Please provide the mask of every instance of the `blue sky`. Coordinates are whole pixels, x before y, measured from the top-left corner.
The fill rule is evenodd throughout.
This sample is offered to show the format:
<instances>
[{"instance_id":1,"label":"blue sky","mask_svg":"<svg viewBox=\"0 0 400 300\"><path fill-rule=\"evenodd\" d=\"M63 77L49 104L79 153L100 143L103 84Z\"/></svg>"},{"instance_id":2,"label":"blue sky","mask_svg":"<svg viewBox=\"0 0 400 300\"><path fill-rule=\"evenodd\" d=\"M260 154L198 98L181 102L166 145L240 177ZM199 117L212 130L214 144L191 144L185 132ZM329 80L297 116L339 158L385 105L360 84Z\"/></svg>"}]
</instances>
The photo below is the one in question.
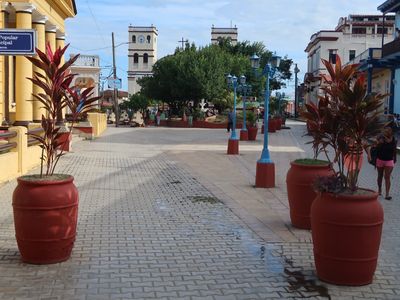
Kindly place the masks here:
<instances>
[{"instance_id":1,"label":"blue sky","mask_svg":"<svg viewBox=\"0 0 400 300\"><path fill-rule=\"evenodd\" d=\"M377 7L385 1L359 0L286 0L275 1L269 0L249 0L245 1L233 0L75 0L78 13L76 18L66 20L67 42L71 44L69 53L94 54L100 55L103 76L108 76L111 71L112 60L111 37L111 31L115 33L115 44L128 42L128 26L148 26L152 24L157 27L159 33L158 44L159 58L172 53L179 44L178 42L182 37L199 46L210 44L211 34L211 28L213 24L217 27L228 27L232 24L238 26L239 40L262 41L271 50L282 56L286 55L297 63L300 70L298 82L302 82L306 68L307 59L304 50L312 34L322 29L334 29L340 17L352 14L362 14L367 13L378 14ZM127 44L119 46L116 50L117 62L117 76L122 78L123 89L127 90L127 73L128 67ZM294 80L288 83L287 94L293 94Z\"/></svg>"}]
</instances>

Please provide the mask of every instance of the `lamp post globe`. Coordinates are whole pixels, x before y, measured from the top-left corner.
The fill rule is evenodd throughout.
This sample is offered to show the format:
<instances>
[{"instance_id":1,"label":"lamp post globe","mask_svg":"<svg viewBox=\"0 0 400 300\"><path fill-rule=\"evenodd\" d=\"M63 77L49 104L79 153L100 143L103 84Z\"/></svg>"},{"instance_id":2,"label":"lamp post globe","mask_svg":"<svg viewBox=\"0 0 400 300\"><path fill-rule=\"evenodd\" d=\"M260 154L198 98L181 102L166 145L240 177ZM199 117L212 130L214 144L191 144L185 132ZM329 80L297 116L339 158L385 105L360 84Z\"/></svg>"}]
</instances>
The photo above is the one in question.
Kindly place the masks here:
<instances>
[{"instance_id":1,"label":"lamp post globe","mask_svg":"<svg viewBox=\"0 0 400 300\"><path fill-rule=\"evenodd\" d=\"M257 162L256 175L256 187L271 188L275 186L275 168L274 164L271 159L268 147L268 130L269 112L270 90L270 78L274 76L276 70L279 66L280 62L280 57L274 54L269 61L265 66L262 73L266 78L265 90L264 109L264 128L265 126L264 135L263 148L262 153L260 158ZM259 66L259 58L255 53L250 59L252 67L257 70Z\"/></svg>"}]
</instances>

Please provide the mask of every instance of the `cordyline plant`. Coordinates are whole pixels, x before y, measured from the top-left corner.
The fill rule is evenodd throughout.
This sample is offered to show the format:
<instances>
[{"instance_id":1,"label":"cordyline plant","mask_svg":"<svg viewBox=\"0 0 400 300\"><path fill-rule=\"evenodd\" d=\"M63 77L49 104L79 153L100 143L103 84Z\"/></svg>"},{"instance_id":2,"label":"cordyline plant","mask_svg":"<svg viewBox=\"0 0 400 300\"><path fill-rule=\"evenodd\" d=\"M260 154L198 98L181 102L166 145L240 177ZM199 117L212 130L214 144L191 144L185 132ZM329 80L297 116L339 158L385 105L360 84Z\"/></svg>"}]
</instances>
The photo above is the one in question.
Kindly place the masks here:
<instances>
[{"instance_id":1,"label":"cordyline plant","mask_svg":"<svg viewBox=\"0 0 400 300\"><path fill-rule=\"evenodd\" d=\"M34 72L33 78L27 78L35 85L41 88L43 92L32 96L42 104L47 114L42 116L41 125L45 134L29 134L33 138L39 142L39 146L42 148L41 167L40 177L43 177L43 173L44 163L46 166L45 176L53 175L57 164L60 158L64 154L63 147L68 140L62 137L62 133L57 123L58 116L62 115L62 110L67 106L71 112L72 122L69 132L71 134L74 123L80 115L86 112L95 106L94 102L100 97L92 97L93 93L93 87L87 89L80 93L70 86L76 74L71 74L69 68L78 58L79 54L62 64L62 58L68 46L68 45L63 48L59 48L53 53L49 43L44 53L37 49L38 58L34 57L26 57L33 65L42 70L44 74L40 72Z\"/></svg>"},{"instance_id":2,"label":"cordyline plant","mask_svg":"<svg viewBox=\"0 0 400 300\"><path fill-rule=\"evenodd\" d=\"M358 71L358 64L350 64L342 67L340 57L336 56L336 66L326 60L322 59L329 75L322 75L322 85L321 89L323 93L319 98L318 104L306 103L306 109L302 114L308 124L308 130L312 137L313 150L316 155L322 152L326 155L328 160L336 166L334 178L320 180L316 187L323 191L333 192L356 191L358 187L358 178L360 170L358 166L361 161L364 147L368 144L369 140L381 132L385 124L380 121L381 112L380 111L385 95L371 93L367 93L365 78L362 73ZM328 155L328 150L332 150L332 155Z\"/></svg>"}]
</instances>

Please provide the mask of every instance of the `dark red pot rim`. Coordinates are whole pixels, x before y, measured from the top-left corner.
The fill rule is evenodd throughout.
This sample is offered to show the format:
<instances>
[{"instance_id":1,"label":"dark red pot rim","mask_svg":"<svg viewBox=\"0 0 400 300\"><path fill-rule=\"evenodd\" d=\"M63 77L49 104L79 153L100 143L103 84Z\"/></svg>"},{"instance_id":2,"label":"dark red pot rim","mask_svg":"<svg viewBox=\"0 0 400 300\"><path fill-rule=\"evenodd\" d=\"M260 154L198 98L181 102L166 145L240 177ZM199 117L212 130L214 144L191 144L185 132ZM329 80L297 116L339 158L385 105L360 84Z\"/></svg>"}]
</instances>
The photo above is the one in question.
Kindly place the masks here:
<instances>
[{"instance_id":1,"label":"dark red pot rim","mask_svg":"<svg viewBox=\"0 0 400 300\"><path fill-rule=\"evenodd\" d=\"M74 178L72 175L66 174L54 174L51 176L44 176L41 178L39 174L35 174L33 175L24 175L17 178L18 183L20 183L26 185L51 185L64 184L73 182Z\"/></svg>"},{"instance_id":2,"label":"dark red pot rim","mask_svg":"<svg viewBox=\"0 0 400 300\"><path fill-rule=\"evenodd\" d=\"M314 165L308 164L303 164L295 161L291 161L290 163L292 167L293 166L304 168L308 168L315 169L330 167L330 163L328 162L325 164Z\"/></svg>"},{"instance_id":3,"label":"dark red pot rim","mask_svg":"<svg viewBox=\"0 0 400 300\"><path fill-rule=\"evenodd\" d=\"M379 194L375 191L370 189L363 188L359 188L356 190L361 190L369 192L365 194L358 194L342 193L322 192L321 191L322 196L324 194L328 194L332 197L343 200L349 200L349 198L351 198L355 200L367 200L375 198L378 198Z\"/></svg>"}]
</instances>

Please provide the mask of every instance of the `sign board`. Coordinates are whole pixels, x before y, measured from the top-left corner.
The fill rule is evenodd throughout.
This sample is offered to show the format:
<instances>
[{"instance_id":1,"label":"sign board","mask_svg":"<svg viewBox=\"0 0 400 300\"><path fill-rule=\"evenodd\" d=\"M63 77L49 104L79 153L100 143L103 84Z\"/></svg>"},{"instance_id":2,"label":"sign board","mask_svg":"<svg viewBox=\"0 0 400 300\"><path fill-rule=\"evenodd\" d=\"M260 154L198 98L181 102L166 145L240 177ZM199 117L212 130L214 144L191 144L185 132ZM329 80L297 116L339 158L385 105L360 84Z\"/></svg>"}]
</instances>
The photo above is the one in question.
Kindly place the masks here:
<instances>
[{"instance_id":1,"label":"sign board","mask_svg":"<svg viewBox=\"0 0 400 300\"><path fill-rule=\"evenodd\" d=\"M111 78L109 78L108 81L108 88L117 89L121 89L122 85L122 81L121 78L115 78L117 79Z\"/></svg>"},{"instance_id":2,"label":"sign board","mask_svg":"<svg viewBox=\"0 0 400 300\"><path fill-rule=\"evenodd\" d=\"M36 37L36 31L32 29L0 29L0 55L35 55Z\"/></svg>"}]
</instances>

